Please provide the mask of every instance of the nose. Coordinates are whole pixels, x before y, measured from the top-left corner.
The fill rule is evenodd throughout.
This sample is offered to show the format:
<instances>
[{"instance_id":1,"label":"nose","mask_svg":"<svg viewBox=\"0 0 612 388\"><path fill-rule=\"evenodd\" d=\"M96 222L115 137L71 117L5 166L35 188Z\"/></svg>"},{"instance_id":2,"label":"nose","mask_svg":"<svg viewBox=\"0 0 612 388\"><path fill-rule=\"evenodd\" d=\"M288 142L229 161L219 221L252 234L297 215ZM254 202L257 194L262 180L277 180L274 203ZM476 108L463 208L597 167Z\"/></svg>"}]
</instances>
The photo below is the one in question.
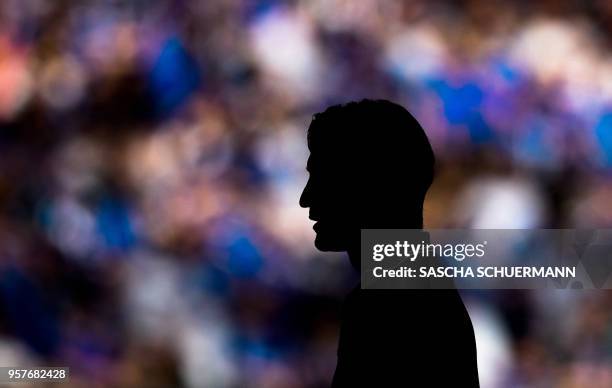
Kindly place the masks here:
<instances>
[{"instance_id":1,"label":"nose","mask_svg":"<svg viewBox=\"0 0 612 388\"><path fill-rule=\"evenodd\" d=\"M309 178L306 184L302 193L299 200L299 204L302 208L306 208L310 207L311 203L311 194L312 186Z\"/></svg>"}]
</instances>

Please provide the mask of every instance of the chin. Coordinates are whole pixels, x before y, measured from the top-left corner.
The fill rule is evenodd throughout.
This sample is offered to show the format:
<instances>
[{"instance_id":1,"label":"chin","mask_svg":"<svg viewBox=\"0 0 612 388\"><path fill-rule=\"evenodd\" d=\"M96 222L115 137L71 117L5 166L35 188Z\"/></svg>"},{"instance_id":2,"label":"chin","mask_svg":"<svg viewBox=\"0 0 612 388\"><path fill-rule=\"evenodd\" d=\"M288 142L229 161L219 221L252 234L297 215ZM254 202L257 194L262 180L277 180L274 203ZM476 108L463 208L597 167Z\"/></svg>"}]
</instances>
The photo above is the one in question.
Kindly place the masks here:
<instances>
[{"instance_id":1,"label":"chin","mask_svg":"<svg viewBox=\"0 0 612 388\"><path fill-rule=\"evenodd\" d=\"M317 249L324 252L337 252L346 251L347 247L345 243L336 237L337 238L331 238L327 237L324 233L317 233L314 244Z\"/></svg>"}]
</instances>

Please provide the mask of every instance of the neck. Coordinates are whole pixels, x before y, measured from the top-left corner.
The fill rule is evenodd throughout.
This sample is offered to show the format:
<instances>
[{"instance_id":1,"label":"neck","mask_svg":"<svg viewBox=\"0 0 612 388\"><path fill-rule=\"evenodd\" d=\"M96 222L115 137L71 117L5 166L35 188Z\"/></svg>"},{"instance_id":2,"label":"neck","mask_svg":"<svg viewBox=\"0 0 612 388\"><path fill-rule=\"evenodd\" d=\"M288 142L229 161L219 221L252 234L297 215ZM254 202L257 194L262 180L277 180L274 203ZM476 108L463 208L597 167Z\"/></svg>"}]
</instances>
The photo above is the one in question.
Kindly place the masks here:
<instances>
[{"instance_id":1,"label":"neck","mask_svg":"<svg viewBox=\"0 0 612 388\"><path fill-rule=\"evenodd\" d=\"M367 229L423 229L422 210L420 210L417 217L411 217L398 222L385 222L362 226L362 228ZM357 271L361 272L361 230L356 230L354 233L348 248L347 253L351 264Z\"/></svg>"}]
</instances>

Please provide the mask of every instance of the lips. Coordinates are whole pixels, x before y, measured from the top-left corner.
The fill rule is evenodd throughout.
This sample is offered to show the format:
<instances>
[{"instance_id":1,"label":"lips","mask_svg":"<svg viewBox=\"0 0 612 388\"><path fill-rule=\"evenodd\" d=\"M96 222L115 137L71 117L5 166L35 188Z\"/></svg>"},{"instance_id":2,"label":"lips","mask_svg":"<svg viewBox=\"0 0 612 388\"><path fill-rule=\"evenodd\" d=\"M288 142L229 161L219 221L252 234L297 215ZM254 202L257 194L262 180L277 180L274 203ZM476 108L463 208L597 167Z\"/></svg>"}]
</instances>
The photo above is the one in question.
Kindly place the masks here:
<instances>
[{"instance_id":1,"label":"lips","mask_svg":"<svg viewBox=\"0 0 612 388\"><path fill-rule=\"evenodd\" d=\"M319 215L312 211L312 208L309 214L309 219L312 221L314 221L313 228L316 231L320 229L321 225L321 221Z\"/></svg>"}]
</instances>

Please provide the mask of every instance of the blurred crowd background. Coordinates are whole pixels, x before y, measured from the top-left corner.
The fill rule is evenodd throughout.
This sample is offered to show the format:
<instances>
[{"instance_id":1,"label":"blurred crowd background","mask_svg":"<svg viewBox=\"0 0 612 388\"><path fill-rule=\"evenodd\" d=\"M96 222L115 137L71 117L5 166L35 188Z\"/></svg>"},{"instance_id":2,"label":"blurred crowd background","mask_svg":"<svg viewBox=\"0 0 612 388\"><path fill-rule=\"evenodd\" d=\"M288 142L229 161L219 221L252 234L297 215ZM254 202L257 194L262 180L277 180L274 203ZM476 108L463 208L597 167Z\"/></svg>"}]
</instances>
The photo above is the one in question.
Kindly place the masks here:
<instances>
[{"instance_id":1,"label":"blurred crowd background","mask_svg":"<svg viewBox=\"0 0 612 388\"><path fill-rule=\"evenodd\" d=\"M3 0L0 4L0 366L70 366L72 387L326 387L334 367L340 302L357 280L343 255L318 253L312 246L314 234L298 199L306 179L306 129L313 114L331 104L364 98L387 98L406 106L424 125L437 154L437 177L426 202L425 221L427 227L518 228L612 227L612 4L606 1L377 1L369 0L85 1ZM526 387L612 387L612 294L605 291L488 291L465 293L477 336L481 382L483 388Z\"/></svg>"}]
</instances>

